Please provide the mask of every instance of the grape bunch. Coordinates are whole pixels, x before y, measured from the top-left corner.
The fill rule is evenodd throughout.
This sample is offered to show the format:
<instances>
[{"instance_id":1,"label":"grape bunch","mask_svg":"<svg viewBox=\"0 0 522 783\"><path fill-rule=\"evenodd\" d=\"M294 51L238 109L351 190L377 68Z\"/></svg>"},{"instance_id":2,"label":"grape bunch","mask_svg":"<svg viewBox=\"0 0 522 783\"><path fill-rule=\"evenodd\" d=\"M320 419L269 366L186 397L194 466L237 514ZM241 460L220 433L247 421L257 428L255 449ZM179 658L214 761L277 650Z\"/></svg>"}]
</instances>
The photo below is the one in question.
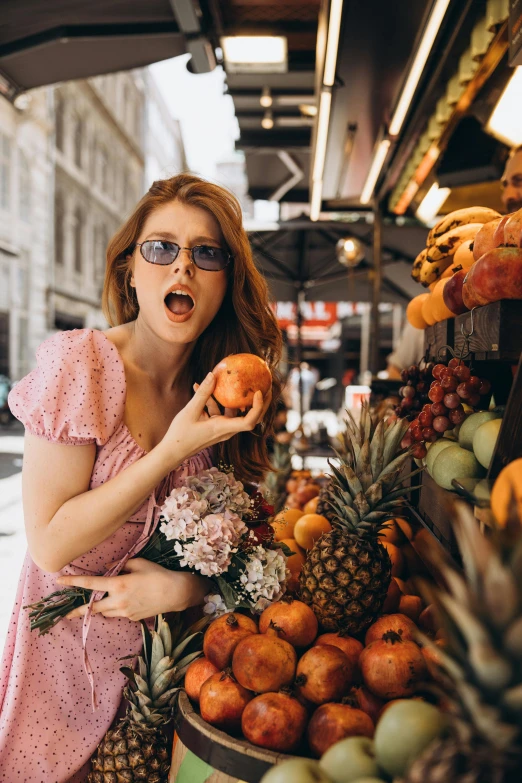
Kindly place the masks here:
<instances>
[{"instance_id":1,"label":"grape bunch","mask_svg":"<svg viewBox=\"0 0 522 783\"><path fill-rule=\"evenodd\" d=\"M401 378L404 384L399 390L399 394L402 398L400 405L396 407L395 412L398 418L410 418L415 416L429 400L428 395L430 383L433 379L432 371L435 366L431 363L422 368L414 365L406 369L401 372Z\"/></svg>"},{"instance_id":2,"label":"grape bunch","mask_svg":"<svg viewBox=\"0 0 522 783\"><path fill-rule=\"evenodd\" d=\"M447 431L462 423L466 417L463 402L473 408L479 405L482 396L489 394L492 385L488 381L472 374L470 369L461 360L454 358L447 365L437 364L431 368L433 380L427 393L428 401L414 409L420 410L418 416L411 421L409 428L401 443L403 448L414 447L412 453L415 458L421 459L427 455L426 443L433 443ZM405 391L409 386L400 389Z\"/></svg>"}]
</instances>

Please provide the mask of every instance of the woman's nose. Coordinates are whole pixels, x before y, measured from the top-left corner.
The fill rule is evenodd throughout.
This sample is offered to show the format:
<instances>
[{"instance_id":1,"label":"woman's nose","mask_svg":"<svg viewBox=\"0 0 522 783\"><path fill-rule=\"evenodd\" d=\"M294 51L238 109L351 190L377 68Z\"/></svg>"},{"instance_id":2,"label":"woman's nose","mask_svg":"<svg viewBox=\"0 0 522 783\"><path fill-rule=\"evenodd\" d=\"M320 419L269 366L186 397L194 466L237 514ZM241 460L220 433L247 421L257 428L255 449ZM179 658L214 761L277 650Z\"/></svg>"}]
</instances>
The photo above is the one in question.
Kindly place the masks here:
<instances>
[{"instance_id":1,"label":"woman's nose","mask_svg":"<svg viewBox=\"0 0 522 783\"><path fill-rule=\"evenodd\" d=\"M171 270L173 273L180 272L183 274L188 272L189 276L194 275L194 265L193 263L190 249L185 248L181 248L179 253L172 265Z\"/></svg>"}]
</instances>

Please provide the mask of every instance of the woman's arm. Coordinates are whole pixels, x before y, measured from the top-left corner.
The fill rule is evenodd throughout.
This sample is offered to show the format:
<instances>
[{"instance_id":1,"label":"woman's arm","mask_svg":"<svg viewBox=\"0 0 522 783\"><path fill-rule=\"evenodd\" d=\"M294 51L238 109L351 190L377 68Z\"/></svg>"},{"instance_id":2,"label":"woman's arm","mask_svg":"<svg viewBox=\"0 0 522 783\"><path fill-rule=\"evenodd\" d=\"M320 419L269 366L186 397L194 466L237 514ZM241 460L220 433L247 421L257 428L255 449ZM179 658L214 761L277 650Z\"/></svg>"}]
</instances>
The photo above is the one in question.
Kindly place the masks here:
<instances>
[{"instance_id":1,"label":"woman's arm","mask_svg":"<svg viewBox=\"0 0 522 783\"><path fill-rule=\"evenodd\" d=\"M215 384L214 377L210 373L186 407L176 416L161 443L133 464L104 484L89 491L95 456L95 445L72 446L48 442L35 436L26 435L23 472L23 490L24 512L29 550L34 561L45 571L56 572L106 539L122 526L143 503L162 479L189 457L208 447L225 440L242 431L252 430L264 414L269 398L264 403L261 393L257 393L252 408L245 417L233 418L219 415L205 416L205 411Z\"/></svg>"}]
</instances>

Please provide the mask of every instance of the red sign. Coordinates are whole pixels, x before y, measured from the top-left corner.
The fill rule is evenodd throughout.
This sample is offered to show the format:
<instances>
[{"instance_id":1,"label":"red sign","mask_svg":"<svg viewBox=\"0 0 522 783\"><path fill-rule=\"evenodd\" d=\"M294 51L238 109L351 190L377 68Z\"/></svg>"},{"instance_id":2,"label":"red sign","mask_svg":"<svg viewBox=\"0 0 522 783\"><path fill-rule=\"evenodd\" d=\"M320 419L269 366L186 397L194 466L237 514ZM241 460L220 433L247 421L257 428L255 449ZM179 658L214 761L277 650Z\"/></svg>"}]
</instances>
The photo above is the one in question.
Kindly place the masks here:
<instances>
[{"instance_id":1,"label":"red sign","mask_svg":"<svg viewBox=\"0 0 522 783\"><path fill-rule=\"evenodd\" d=\"M304 327L322 327L326 329L330 327L340 319L357 313L357 304L349 302L327 302L315 301L313 302L304 302L301 307ZM279 326L284 329L291 325L296 323L296 312L297 304L290 302L278 302L274 307Z\"/></svg>"}]
</instances>

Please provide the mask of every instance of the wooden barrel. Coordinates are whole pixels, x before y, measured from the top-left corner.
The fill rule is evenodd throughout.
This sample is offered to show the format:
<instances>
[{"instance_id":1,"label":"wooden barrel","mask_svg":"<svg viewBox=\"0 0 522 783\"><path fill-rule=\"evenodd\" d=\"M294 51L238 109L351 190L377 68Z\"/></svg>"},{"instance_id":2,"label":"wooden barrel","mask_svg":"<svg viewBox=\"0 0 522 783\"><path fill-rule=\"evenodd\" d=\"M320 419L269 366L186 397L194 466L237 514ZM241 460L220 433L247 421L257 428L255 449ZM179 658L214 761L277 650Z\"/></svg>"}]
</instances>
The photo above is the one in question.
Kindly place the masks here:
<instances>
[{"instance_id":1,"label":"wooden barrel","mask_svg":"<svg viewBox=\"0 0 522 783\"><path fill-rule=\"evenodd\" d=\"M217 729L206 722L194 710L186 694L181 691L177 712L174 719L176 734L174 739L171 769L169 783L239 783L258 783L269 767L293 757L285 754L272 752L255 746L244 740L235 738Z\"/></svg>"}]
</instances>

